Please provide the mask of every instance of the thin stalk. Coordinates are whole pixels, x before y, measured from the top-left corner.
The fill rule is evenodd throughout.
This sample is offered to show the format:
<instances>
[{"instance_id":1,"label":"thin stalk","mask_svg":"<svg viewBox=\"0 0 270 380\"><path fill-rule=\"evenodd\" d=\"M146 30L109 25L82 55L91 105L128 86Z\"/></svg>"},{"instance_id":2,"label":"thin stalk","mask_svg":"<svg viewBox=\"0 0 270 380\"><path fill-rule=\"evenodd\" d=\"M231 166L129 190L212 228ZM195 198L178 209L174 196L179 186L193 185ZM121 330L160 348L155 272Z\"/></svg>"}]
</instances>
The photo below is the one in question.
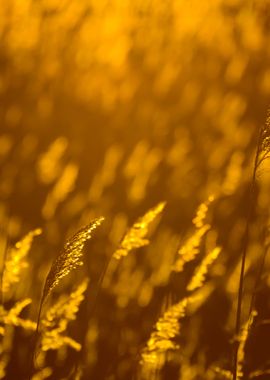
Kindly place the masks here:
<instances>
[{"instance_id":1,"label":"thin stalk","mask_svg":"<svg viewBox=\"0 0 270 380\"><path fill-rule=\"evenodd\" d=\"M97 302L99 293L102 286L103 281L110 263L113 256L113 254L109 256L106 261L103 268L98 280L97 286L94 298L94 301L90 312L89 307L88 303L87 305L87 320L88 322L91 313L93 314L97 306ZM85 345L86 343L85 338L82 344L81 354L75 366L74 371L72 371L71 376L75 375L74 374L78 369L78 367L80 363L80 357L83 356L83 353L85 349Z\"/></svg>"},{"instance_id":2,"label":"thin stalk","mask_svg":"<svg viewBox=\"0 0 270 380\"><path fill-rule=\"evenodd\" d=\"M267 255L270 247L270 243L265 243L264 246L264 251L262 256L261 261L257 274L252 295L250 305L249 314L251 314L254 308L254 306L256 295L257 294L260 283L261 278L263 274L263 271ZM265 239L263 240L267 239L267 235L268 233L269 232L265 231Z\"/></svg>"},{"instance_id":3,"label":"thin stalk","mask_svg":"<svg viewBox=\"0 0 270 380\"><path fill-rule=\"evenodd\" d=\"M40 301L38 315L37 320L37 324L33 339L33 344L31 356L30 363L29 375L28 380L32 380L31 379L34 373L35 367L35 356L37 343L38 339L40 322L41 318L41 314L44 301L44 297L42 297Z\"/></svg>"},{"instance_id":4,"label":"thin stalk","mask_svg":"<svg viewBox=\"0 0 270 380\"><path fill-rule=\"evenodd\" d=\"M242 311L243 292L244 286L244 280L246 260L247 253L249 241L250 232L250 228L255 207L256 203L256 197L255 193L256 185L256 176L259 163L260 149L260 145L262 130L260 129L259 133L256 153L253 170L251 183L249 195L249 205L244 234L243 236L242 251L241 266L239 282L237 302L236 320L235 329L235 334L236 340L234 353L233 368L233 380L237 380L237 368L238 356L239 342L236 342L240 332Z\"/></svg>"},{"instance_id":5,"label":"thin stalk","mask_svg":"<svg viewBox=\"0 0 270 380\"><path fill-rule=\"evenodd\" d=\"M4 274L7 257L8 249L8 240L6 236L4 236L4 241L2 249L3 249L3 259L1 275L0 280L0 304L2 305L4 304L3 285Z\"/></svg>"}]
</instances>

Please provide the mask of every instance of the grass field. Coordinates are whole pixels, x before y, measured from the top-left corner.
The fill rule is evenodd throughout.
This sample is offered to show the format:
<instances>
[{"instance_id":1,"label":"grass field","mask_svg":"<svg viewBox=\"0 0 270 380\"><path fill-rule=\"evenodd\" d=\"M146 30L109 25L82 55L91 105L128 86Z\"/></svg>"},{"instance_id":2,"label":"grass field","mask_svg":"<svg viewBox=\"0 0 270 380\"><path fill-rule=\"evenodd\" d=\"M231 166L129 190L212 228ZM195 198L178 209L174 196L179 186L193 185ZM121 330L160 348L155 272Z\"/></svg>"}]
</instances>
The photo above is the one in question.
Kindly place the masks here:
<instances>
[{"instance_id":1,"label":"grass field","mask_svg":"<svg viewBox=\"0 0 270 380\"><path fill-rule=\"evenodd\" d=\"M174 0L168 1L142 0L1 0L0 11L0 264L1 269L0 316L0 379L15 380L235 380L270 380L270 258L268 254L270 243L270 110L270 0Z\"/></svg>"}]
</instances>

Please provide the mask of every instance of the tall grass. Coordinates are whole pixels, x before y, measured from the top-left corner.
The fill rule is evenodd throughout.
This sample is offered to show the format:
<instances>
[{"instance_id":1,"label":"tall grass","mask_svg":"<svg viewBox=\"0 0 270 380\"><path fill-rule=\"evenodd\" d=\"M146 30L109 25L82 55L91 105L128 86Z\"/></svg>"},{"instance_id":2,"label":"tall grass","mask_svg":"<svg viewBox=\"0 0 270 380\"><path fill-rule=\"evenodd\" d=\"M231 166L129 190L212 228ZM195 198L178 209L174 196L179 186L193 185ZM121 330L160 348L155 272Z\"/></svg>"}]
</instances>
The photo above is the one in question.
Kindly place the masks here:
<instances>
[{"instance_id":1,"label":"tall grass","mask_svg":"<svg viewBox=\"0 0 270 380\"><path fill-rule=\"evenodd\" d=\"M270 151L270 114L268 114L267 119L265 123L259 130L257 145L252 175L250 188L249 193L249 199L248 210L245 229L243 237L242 248L242 252L241 267L239 283L237 303L235 334L237 340L240 332L241 322L243 295L244 283L245 271L245 267L247 252L249 245L250 227L253 219L256 206L256 201L257 197L256 192L256 180L259 168L263 161L267 159L269 155ZM240 343L236 342L236 346L234 355L233 376L233 380L238 380L236 379L240 377L237 374L238 358L238 354ZM259 278L258 276L255 286L259 285L258 284ZM262 267L259 272L260 275L263 268ZM252 310L249 311L252 313Z\"/></svg>"},{"instance_id":2,"label":"tall grass","mask_svg":"<svg viewBox=\"0 0 270 380\"><path fill-rule=\"evenodd\" d=\"M268 220L270 197L269 157L270 153L270 115L255 135L269 103L270 89L270 55L269 0L150 1L116 0L2 0L0 6L0 257L1 261L0 332L0 379L63 380L244 380L268 378L270 349L267 344L270 314L269 241Z\"/></svg>"}]
</instances>

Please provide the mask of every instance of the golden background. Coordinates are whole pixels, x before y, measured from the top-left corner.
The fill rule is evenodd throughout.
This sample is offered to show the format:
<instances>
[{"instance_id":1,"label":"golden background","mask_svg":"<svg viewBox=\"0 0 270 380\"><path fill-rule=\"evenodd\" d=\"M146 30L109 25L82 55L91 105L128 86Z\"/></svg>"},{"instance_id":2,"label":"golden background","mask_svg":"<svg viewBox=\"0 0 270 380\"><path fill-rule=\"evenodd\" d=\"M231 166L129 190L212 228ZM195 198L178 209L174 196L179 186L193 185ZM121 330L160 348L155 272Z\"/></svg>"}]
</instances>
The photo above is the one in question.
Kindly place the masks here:
<instances>
[{"instance_id":1,"label":"golden background","mask_svg":"<svg viewBox=\"0 0 270 380\"><path fill-rule=\"evenodd\" d=\"M85 298L69 308L77 312L70 319L65 334L80 345L75 347L59 338L59 347L40 350L36 365L36 379L178 379L189 380L230 378L242 240L247 212L250 204L249 191L258 131L266 118L270 92L270 2L266 0L170 0L111 0L2 0L0 7L0 185L1 255L3 269L15 244L31 231L42 228L41 236L32 237L17 248L11 264L16 278L5 291L5 277L2 270L2 288L0 362L0 379L27 379L35 325L18 322L18 315L26 320L36 321L43 286L53 261L62 250L67 238L94 219L103 216L104 221L84 248L84 265L60 282L43 308L44 316L64 294L70 295L86 276L90 284L81 283ZM144 368L141 357L157 321L170 307L186 297L188 283L199 264L214 247L220 247L219 257L207 268L207 281L200 288L184 317L166 325L164 330L179 329L173 336L174 346L164 352L162 347L157 350L162 359L153 359L154 369ZM255 302L259 320L245 346L244 379L268 379L270 366L269 331L270 297L269 260L266 260ZM270 179L266 161L259 173L256 188L256 208L251 223L243 306L243 324L248 316L249 302L265 243L263 237L268 221ZM121 248L121 240L138 219L161 203L166 202L165 209L150 215L151 221L139 220L140 228L146 228L144 237L136 235L132 252L111 256ZM177 272L174 267L182 247L206 224L193 261ZM12 319L7 313L19 302L29 298L33 301ZM24 264L17 254L24 248L28 259ZM193 219L200 204L199 218L207 220L196 223Z\"/></svg>"}]
</instances>

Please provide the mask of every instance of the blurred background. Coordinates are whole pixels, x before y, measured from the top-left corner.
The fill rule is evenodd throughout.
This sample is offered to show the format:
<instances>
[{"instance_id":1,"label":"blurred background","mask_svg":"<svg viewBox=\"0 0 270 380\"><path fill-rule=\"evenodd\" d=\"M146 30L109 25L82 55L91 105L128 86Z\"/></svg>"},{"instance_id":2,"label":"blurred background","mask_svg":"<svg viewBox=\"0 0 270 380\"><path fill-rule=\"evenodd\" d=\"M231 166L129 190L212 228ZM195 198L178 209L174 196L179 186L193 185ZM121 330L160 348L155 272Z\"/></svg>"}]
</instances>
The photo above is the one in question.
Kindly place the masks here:
<instances>
[{"instance_id":1,"label":"blurred background","mask_svg":"<svg viewBox=\"0 0 270 380\"><path fill-rule=\"evenodd\" d=\"M170 379L220 379L206 372L214 365L230 370L241 244L249 198L248 193L258 131L266 118L270 92L270 0L170 0L111 0L2 0L0 8L0 199L1 239L11 246L31 230L40 227L44 233L34 241L29 257L29 265L23 273L23 280L4 303L6 308L24 296L33 300L27 315L35 321L43 284L52 261L64 245L66 238L93 218L104 215L105 221L85 249L85 266L54 293L55 300L62 293L68 292L84 273L90 277L89 291L76 320L71 323L70 333L78 342L87 339L86 350L77 353L70 348L49 352L45 362L54 369L50 379L76 379L72 369L82 356L85 368L81 379L140 379L140 353L164 307L184 297L187 282L194 268L192 263L181 275L171 272L179 246L193 230L192 220L199 205L211 195L216 195L209 211L211 229L201 247L201 258L208 247L216 244L222 247L221 255L210 271L209 290L203 302L185 318L179 338L181 352L172 357L155 378ZM108 259L117 247L127 229L143 214L161 201L167 202L162 216L150 232L150 244L129 255L108 271L95 303L99 280ZM263 250L262 231L268 222L270 178L267 166L261 170L258 182L258 202L249 245L245 303L248 311L248 299L253 287L258 262ZM269 329L268 323L261 323L254 331L247 347L246 378L256 370L270 368ZM25 360L29 356L31 333L15 329L4 379L23 379L27 371ZM270 317L269 278L269 260L266 267L256 302L259 318L263 321ZM269 375L258 375L258 380L267 379Z\"/></svg>"}]
</instances>

